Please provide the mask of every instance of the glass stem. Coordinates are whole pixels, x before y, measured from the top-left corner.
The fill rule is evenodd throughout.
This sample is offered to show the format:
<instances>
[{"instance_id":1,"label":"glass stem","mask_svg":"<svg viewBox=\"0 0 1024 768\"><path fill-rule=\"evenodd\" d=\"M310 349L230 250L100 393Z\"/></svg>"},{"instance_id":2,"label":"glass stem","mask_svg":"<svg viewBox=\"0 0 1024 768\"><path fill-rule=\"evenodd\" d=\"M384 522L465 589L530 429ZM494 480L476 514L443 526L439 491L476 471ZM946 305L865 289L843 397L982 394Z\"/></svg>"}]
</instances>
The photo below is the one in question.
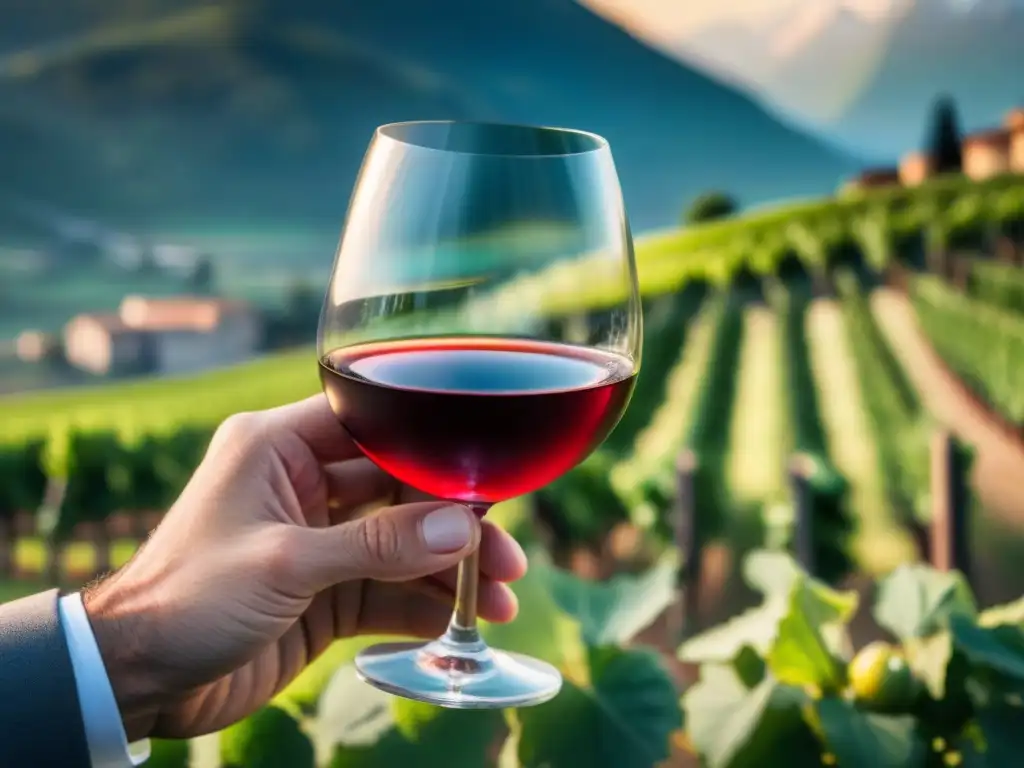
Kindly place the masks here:
<instances>
[{"instance_id":1,"label":"glass stem","mask_svg":"<svg viewBox=\"0 0 1024 768\"><path fill-rule=\"evenodd\" d=\"M482 643L477 627L477 612L479 573L479 546L459 563L458 569L455 604L453 613L446 636L452 641L459 643ZM488 511L490 505L470 505L474 512L481 518Z\"/></svg>"}]
</instances>

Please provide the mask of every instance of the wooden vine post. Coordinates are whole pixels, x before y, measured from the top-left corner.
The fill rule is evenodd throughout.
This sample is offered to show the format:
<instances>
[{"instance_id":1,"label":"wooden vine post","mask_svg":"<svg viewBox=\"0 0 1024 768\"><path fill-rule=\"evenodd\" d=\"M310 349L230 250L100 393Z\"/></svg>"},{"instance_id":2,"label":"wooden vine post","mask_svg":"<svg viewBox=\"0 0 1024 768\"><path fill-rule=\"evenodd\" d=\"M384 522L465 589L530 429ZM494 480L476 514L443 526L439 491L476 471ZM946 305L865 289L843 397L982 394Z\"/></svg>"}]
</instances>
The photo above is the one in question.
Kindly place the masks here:
<instances>
[{"instance_id":1,"label":"wooden vine post","mask_svg":"<svg viewBox=\"0 0 1024 768\"><path fill-rule=\"evenodd\" d=\"M947 429L937 429L931 438L931 545L930 558L932 566L941 571L959 570L970 583L972 575L971 571L968 520L969 513L967 480L965 468L961 466L963 458L952 434Z\"/></svg>"},{"instance_id":2,"label":"wooden vine post","mask_svg":"<svg viewBox=\"0 0 1024 768\"><path fill-rule=\"evenodd\" d=\"M676 498L673 518L675 542L681 556L676 586L676 602L669 614L669 631L672 648L694 634L697 626L699 606L698 599L702 569L702 559L699 523L696 512L696 476L699 469L698 457L692 450L684 450L676 460Z\"/></svg>"},{"instance_id":3,"label":"wooden vine post","mask_svg":"<svg viewBox=\"0 0 1024 768\"><path fill-rule=\"evenodd\" d=\"M5 514L0 513L0 577L8 579L14 575L16 534L13 513Z\"/></svg>"},{"instance_id":4,"label":"wooden vine post","mask_svg":"<svg viewBox=\"0 0 1024 768\"><path fill-rule=\"evenodd\" d=\"M111 553L111 539L106 519L92 522L88 527L88 534L94 553L93 576L106 574L112 570Z\"/></svg>"},{"instance_id":5,"label":"wooden vine post","mask_svg":"<svg viewBox=\"0 0 1024 768\"><path fill-rule=\"evenodd\" d=\"M969 287L972 262L970 257L963 254L957 254L950 259L950 279L954 287L961 293L966 293Z\"/></svg>"},{"instance_id":6,"label":"wooden vine post","mask_svg":"<svg viewBox=\"0 0 1024 768\"><path fill-rule=\"evenodd\" d=\"M809 459L802 455L795 455L788 466L788 476L794 511L794 531L793 548L796 559L808 574L815 575L817 566L815 553L813 523L814 507L809 479L812 469Z\"/></svg>"},{"instance_id":7,"label":"wooden vine post","mask_svg":"<svg viewBox=\"0 0 1024 768\"><path fill-rule=\"evenodd\" d=\"M63 563L66 544L63 536L55 535L56 521L64 504L68 484L66 480L59 478L50 478L39 513L49 519L49 526L52 530L47 530L45 536L46 542L44 572L47 583L52 586L57 586L61 583L63 574Z\"/></svg>"}]
</instances>

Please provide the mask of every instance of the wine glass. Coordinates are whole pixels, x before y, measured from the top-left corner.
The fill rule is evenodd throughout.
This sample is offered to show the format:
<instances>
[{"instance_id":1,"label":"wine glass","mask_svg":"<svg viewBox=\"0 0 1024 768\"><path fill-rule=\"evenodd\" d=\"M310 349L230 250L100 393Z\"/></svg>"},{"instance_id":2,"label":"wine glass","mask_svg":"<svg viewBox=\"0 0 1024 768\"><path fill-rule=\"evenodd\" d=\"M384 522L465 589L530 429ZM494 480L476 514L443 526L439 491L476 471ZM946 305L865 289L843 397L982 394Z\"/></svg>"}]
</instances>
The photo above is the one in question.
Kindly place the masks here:
<instances>
[{"instance_id":1,"label":"wine glass","mask_svg":"<svg viewBox=\"0 0 1024 768\"><path fill-rule=\"evenodd\" d=\"M353 194L320 321L318 344L321 382L337 418L365 455L396 479L431 496L464 504L483 517L493 504L536 491L585 459L609 435L627 406L640 365L641 318L632 241L611 152L605 139L582 131L510 125L438 121L389 124L376 129ZM562 685L559 672L544 661L488 648L477 629L478 552L459 565L454 612L446 633L434 642L382 644L361 652L355 663L361 679L392 694L452 708L496 708L539 704L555 696Z\"/></svg>"}]
</instances>

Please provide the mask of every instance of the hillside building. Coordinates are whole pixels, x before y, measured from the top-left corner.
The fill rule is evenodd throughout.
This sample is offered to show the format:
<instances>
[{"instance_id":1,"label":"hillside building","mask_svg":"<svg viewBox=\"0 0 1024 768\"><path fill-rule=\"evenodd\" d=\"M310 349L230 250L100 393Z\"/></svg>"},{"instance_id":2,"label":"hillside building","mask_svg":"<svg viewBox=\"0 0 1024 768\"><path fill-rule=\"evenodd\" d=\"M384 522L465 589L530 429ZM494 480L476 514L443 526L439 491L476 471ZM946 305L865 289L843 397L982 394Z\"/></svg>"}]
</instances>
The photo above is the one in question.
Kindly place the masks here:
<instances>
[{"instance_id":1,"label":"hillside building","mask_svg":"<svg viewBox=\"0 0 1024 768\"><path fill-rule=\"evenodd\" d=\"M1024 173L1024 108L1017 108L1007 113L1002 127L970 135L963 140L963 169L965 174L971 178L979 181L1009 173Z\"/></svg>"},{"instance_id":2,"label":"hillside building","mask_svg":"<svg viewBox=\"0 0 1024 768\"><path fill-rule=\"evenodd\" d=\"M263 337L259 314L245 302L195 297L150 298L139 296L127 296L116 314L81 314L72 319L64 329L65 356L71 365L98 375L160 374L167 375L190 373L250 359L258 350Z\"/></svg>"},{"instance_id":3,"label":"hillside building","mask_svg":"<svg viewBox=\"0 0 1024 768\"><path fill-rule=\"evenodd\" d=\"M935 175L935 167L931 156L923 152L912 152L903 157L900 163L898 172L900 183L907 187L915 187L923 183Z\"/></svg>"},{"instance_id":4,"label":"hillside building","mask_svg":"<svg viewBox=\"0 0 1024 768\"><path fill-rule=\"evenodd\" d=\"M896 186L900 184L901 178L897 168L876 168L865 170L844 185L844 191L852 192Z\"/></svg>"},{"instance_id":5,"label":"hillside building","mask_svg":"<svg viewBox=\"0 0 1024 768\"><path fill-rule=\"evenodd\" d=\"M963 145L963 173L977 182L1011 172L1010 156L1011 132L1005 128L976 133L964 138Z\"/></svg>"}]
</instances>

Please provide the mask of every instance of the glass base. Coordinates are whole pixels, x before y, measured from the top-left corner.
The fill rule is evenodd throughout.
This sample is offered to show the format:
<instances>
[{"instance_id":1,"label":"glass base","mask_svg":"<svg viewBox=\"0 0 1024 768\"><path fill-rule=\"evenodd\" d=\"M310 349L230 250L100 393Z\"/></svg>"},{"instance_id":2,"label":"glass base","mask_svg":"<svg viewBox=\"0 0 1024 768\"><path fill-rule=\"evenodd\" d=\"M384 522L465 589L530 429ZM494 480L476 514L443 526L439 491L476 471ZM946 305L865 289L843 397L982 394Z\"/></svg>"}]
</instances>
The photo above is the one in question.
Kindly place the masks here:
<instances>
[{"instance_id":1,"label":"glass base","mask_svg":"<svg viewBox=\"0 0 1024 768\"><path fill-rule=\"evenodd\" d=\"M562 677L556 668L542 661L518 654L492 650L482 641L458 642L446 635L437 641L382 644L364 650L355 658L355 667L361 679L379 689L395 695L448 708L465 709L489 709L532 706L551 700L561 689Z\"/></svg>"}]
</instances>

